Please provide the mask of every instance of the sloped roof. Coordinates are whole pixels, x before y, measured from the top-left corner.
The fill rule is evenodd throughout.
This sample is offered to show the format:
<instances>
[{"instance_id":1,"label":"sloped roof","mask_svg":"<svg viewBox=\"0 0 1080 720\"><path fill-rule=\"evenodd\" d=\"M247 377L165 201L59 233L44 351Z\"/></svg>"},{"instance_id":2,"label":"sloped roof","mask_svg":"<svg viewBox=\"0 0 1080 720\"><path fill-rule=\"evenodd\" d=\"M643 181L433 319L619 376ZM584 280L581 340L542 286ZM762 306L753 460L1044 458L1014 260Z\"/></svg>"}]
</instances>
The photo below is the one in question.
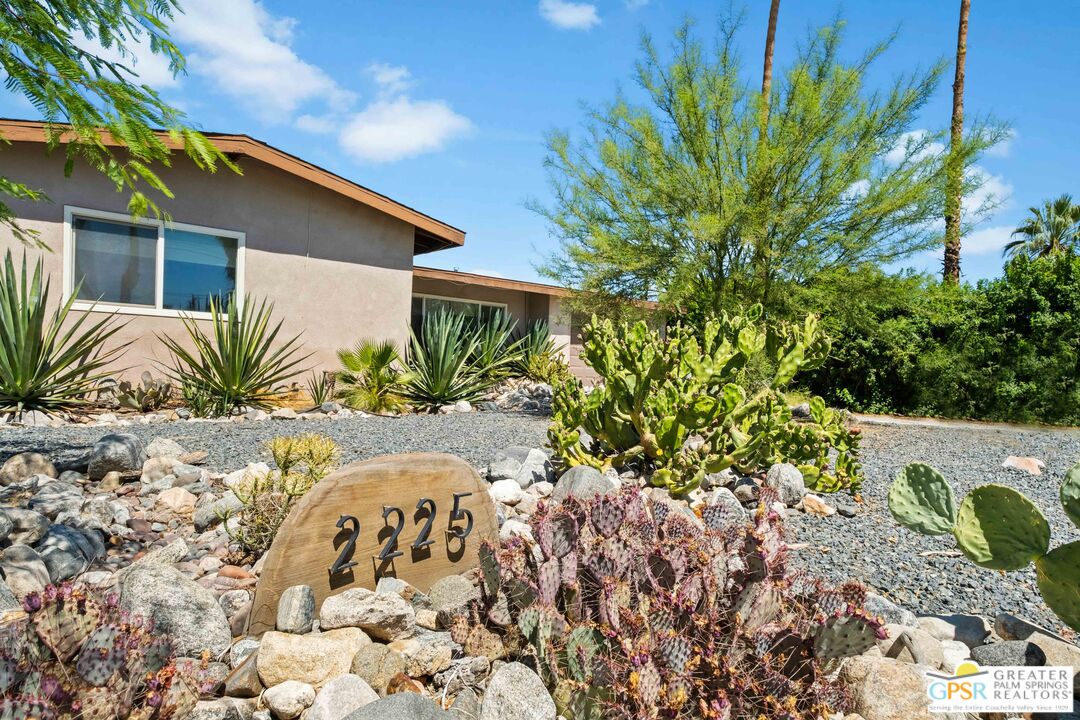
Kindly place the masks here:
<instances>
[{"instance_id":1,"label":"sloped roof","mask_svg":"<svg viewBox=\"0 0 1080 720\"><path fill-rule=\"evenodd\" d=\"M291 154L244 134L206 133L205 134L223 153L248 157L294 175L410 224L415 228L414 255L462 245L466 236L464 231L395 201L392 199ZM45 142L45 122L0 118L0 136L12 142ZM160 130L159 135L168 145L176 147L166 133ZM119 144L107 134L103 134L103 141L108 144Z\"/></svg>"}]
</instances>

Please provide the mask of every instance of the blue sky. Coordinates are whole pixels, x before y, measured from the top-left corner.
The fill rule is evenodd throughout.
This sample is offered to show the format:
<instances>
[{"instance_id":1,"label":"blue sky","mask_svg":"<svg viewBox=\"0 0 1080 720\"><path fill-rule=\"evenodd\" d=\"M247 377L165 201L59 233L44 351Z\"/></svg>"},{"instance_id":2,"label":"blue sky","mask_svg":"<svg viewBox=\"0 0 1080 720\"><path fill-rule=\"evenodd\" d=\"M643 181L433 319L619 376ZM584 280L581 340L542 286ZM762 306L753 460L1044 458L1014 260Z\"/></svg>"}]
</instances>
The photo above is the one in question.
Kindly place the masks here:
<instances>
[{"instance_id":1,"label":"blue sky","mask_svg":"<svg viewBox=\"0 0 1080 720\"><path fill-rule=\"evenodd\" d=\"M535 264L556 246L543 219L524 207L528 199L547 201L543 140L547 130L579 128L582 103L609 100L620 83L628 90L643 28L663 42L686 16L698 19L702 32L710 33L722 3L667 0L508 0L343 2L339 0L180 0L187 13L175 23L174 36L189 58L188 75L173 80L157 58L140 56L135 69L205 130L248 133L466 230L466 247L423 256L420 263L524 279L536 279ZM1013 124L1015 138L979 163L1006 204L966 239L962 266L969 281L1000 273L1000 247L1029 206L1066 191L1079 195L1080 147L1076 141L1080 104L1079 4L1073 0L976 0L971 14L965 107L968 117L988 112ZM847 50L853 56L898 28L899 37L876 71L881 82L954 53L958 4L955 0L881 0L845 3L782 1L776 43L776 67L783 68L810 26L821 25L840 12L848 22ZM744 59L758 83L768 0L753 0L745 4ZM949 124L952 69L923 114L918 127L941 129ZM0 115L32 118L32 108L19 98L0 92ZM908 264L937 272L941 261L931 256L913 258Z\"/></svg>"}]
</instances>

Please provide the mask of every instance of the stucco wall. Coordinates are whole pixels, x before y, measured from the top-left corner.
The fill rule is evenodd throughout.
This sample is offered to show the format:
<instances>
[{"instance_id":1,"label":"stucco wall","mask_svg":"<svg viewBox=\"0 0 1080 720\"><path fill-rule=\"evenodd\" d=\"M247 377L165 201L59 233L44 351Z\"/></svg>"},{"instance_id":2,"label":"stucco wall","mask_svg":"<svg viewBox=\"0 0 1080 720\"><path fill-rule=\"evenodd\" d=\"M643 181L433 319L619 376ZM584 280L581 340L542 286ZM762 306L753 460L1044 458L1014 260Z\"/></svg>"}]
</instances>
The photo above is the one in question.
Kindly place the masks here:
<instances>
[{"instance_id":1,"label":"stucco wall","mask_svg":"<svg viewBox=\"0 0 1080 720\"><path fill-rule=\"evenodd\" d=\"M186 158L177 157L174 166L160 172L176 199L158 201L174 221L246 233L244 285L246 293L275 302L275 317L284 320L283 334L291 336L302 331L305 350L314 354L307 364L336 368L335 350L362 337L388 338L404 346L411 299L414 232L412 226L284 172L249 159L241 159L242 177L225 170L213 175L198 171ZM125 213L126 195L118 194L104 177L80 164L69 179L63 176L63 152L46 157L41 144L17 143L0 149L3 174L45 191L53 203L9 202L26 227L37 229L52 252L31 252L31 257L43 256L52 281L54 299L58 300L62 289L64 205ZM129 347L118 365L143 369L154 359L167 359L154 333L184 336L180 319L125 315L119 319L129 322L116 339ZM0 251L11 248L21 255L21 246L6 228L0 228Z\"/></svg>"}]
</instances>

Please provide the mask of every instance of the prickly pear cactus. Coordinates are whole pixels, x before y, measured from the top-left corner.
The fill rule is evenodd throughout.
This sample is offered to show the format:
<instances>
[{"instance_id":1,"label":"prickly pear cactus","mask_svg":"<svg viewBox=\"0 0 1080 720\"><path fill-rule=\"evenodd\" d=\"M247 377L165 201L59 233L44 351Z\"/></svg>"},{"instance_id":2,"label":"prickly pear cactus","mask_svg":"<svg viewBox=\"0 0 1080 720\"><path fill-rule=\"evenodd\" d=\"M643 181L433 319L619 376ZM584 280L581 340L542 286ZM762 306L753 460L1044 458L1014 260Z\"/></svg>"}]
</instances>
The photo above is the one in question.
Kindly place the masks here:
<instances>
[{"instance_id":1,"label":"prickly pear cactus","mask_svg":"<svg viewBox=\"0 0 1080 720\"><path fill-rule=\"evenodd\" d=\"M551 690L560 713L567 718L625 717L630 718L685 717L701 711L703 717L760 717L811 720L847 710L846 694L829 678L832 660L866 651L883 632L880 621L864 613L865 589L851 584L834 589L807 575L788 572L782 529L768 489L751 523L723 521L723 517L705 524L659 493L649 497L629 485L617 494L581 501L574 498L541 506L530 520L535 548L519 538L481 550L482 593L477 618L506 612L508 623L490 623L491 632L502 634L505 647L525 651Z\"/></svg>"},{"instance_id":2,"label":"prickly pear cactus","mask_svg":"<svg viewBox=\"0 0 1080 720\"><path fill-rule=\"evenodd\" d=\"M819 366L826 358L831 345L813 316L800 325L764 325L760 306L754 306L744 315L721 315L697 330L676 325L665 338L642 322L620 326L594 318L584 329L583 358L605 381L586 394L578 383L565 383L556 389L548 441L565 466L586 465L602 469L635 467L673 495L684 495L699 486L706 475L734 466L746 472L787 460L800 466L811 488L818 491L857 490L862 478L858 460L858 437L846 427L843 416L826 408L821 398L813 398L810 421L801 423L793 420L781 392L798 371ZM770 385L751 397L738 383L741 371L753 357L766 355L779 368Z\"/></svg>"},{"instance_id":3,"label":"prickly pear cactus","mask_svg":"<svg viewBox=\"0 0 1080 720\"><path fill-rule=\"evenodd\" d=\"M1051 530L1044 513L1023 494L1011 488L993 484L978 487L963 499L958 511L953 511L954 502L951 490L940 473L924 464L914 462L901 472L890 490L889 505L894 518L908 529L928 535L938 535L951 532L959 548L968 559L979 566L994 570L1009 571L1020 570L1034 561L1039 588L1045 602L1069 628L1080 631L1080 542L1070 543L1050 550ZM1063 510L1080 527L1080 463L1067 472L1060 493Z\"/></svg>"}]
</instances>

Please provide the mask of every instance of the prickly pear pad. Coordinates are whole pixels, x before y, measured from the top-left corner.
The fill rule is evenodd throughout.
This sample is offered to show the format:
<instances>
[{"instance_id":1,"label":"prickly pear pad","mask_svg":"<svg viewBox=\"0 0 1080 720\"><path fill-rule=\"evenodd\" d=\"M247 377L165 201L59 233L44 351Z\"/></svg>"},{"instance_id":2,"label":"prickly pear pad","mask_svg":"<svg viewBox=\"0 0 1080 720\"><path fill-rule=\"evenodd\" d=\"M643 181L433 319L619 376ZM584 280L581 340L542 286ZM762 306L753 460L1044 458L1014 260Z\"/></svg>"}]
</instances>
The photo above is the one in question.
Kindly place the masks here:
<instances>
[{"instance_id":1,"label":"prickly pear pad","mask_svg":"<svg viewBox=\"0 0 1080 720\"><path fill-rule=\"evenodd\" d=\"M1058 616L1061 620L1074 629L1080 629L1080 566L1080 540L1056 548L1049 553L1035 561L1038 587L1045 602Z\"/></svg>"},{"instance_id":2,"label":"prickly pear pad","mask_svg":"<svg viewBox=\"0 0 1080 720\"><path fill-rule=\"evenodd\" d=\"M1060 491L1060 499L1064 510L1074 525L1080 528L1080 463L1077 463L1066 473L1064 481Z\"/></svg>"},{"instance_id":3,"label":"prickly pear pad","mask_svg":"<svg viewBox=\"0 0 1080 720\"><path fill-rule=\"evenodd\" d=\"M944 477L934 467L921 463L911 463L901 471L890 489L888 501L890 511L897 522L913 531L929 535L942 535L952 531L956 518L955 498L951 489Z\"/></svg>"},{"instance_id":4,"label":"prickly pear pad","mask_svg":"<svg viewBox=\"0 0 1080 720\"><path fill-rule=\"evenodd\" d=\"M976 488L962 502L953 532L960 550L975 564L991 569L1011 571L1020 569L1046 553L1049 548L1050 527L1041 510L1019 492L1007 487L991 484Z\"/></svg>"}]
</instances>

